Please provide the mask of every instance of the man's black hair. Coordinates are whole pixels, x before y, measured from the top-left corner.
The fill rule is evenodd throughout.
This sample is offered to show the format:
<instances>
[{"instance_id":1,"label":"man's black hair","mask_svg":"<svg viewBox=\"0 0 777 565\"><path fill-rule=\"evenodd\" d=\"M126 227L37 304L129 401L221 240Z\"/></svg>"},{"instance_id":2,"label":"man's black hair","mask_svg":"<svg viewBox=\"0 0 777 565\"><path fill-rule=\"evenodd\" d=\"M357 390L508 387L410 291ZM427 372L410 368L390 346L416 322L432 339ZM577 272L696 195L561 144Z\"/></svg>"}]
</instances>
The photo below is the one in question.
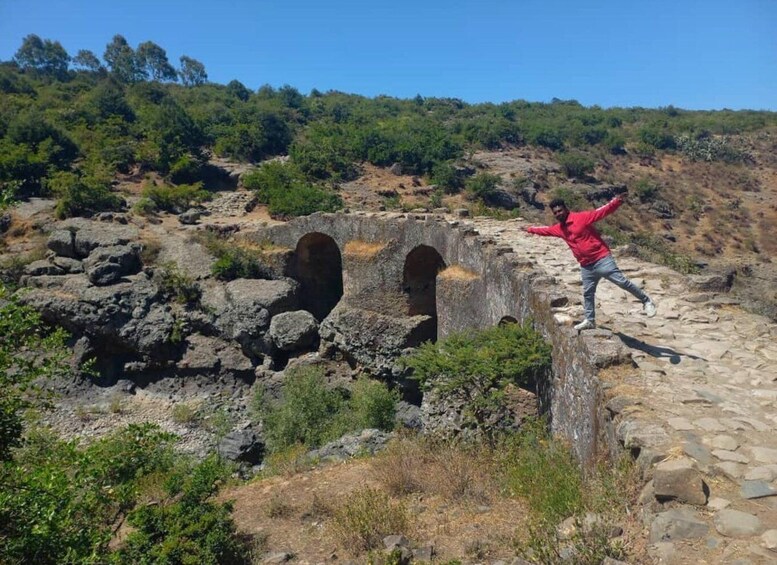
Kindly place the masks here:
<instances>
[{"instance_id":1,"label":"man's black hair","mask_svg":"<svg viewBox=\"0 0 777 565\"><path fill-rule=\"evenodd\" d=\"M552 209L558 207L562 207L567 208L566 204L564 200L560 198L555 198L549 203L549 207Z\"/></svg>"}]
</instances>

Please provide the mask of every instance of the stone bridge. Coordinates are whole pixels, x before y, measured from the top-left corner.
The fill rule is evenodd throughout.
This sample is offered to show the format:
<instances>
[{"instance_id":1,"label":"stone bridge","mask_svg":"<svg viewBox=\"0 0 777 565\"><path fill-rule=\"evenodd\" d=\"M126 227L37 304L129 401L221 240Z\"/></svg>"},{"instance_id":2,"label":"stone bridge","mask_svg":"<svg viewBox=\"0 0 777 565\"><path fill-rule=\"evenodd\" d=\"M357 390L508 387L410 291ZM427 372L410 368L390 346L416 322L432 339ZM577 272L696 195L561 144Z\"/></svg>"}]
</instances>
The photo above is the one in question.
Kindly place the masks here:
<instances>
[{"instance_id":1,"label":"stone bridge","mask_svg":"<svg viewBox=\"0 0 777 565\"><path fill-rule=\"evenodd\" d=\"M577 333L571 325L582 316L579 270L563 241L524 234L522 220L460 219L435 214L357 213L353 214L317 214L260 230L254 237L289 249L287 271L302 283L307 308L321 320L343 304L372 313L371 324L384 324L386 335L401 336L404 347L456 331L491 326L503 320L531 321L553 347L553 376L548 398L554 432L568 439L581 460L592 461L600 454L630 452L642 470L646 483L641 501L654 559L668 563L777 563L777 410L777 324L743 311L715 278L687 278L671 270L615 254L623 271L655 298L660 311L654 319L644 317L640 304L625 292L605 282L597 292L599 329ZM391 331L391 325L401 325L404 332Z\"/></svg>"}]
</instances>

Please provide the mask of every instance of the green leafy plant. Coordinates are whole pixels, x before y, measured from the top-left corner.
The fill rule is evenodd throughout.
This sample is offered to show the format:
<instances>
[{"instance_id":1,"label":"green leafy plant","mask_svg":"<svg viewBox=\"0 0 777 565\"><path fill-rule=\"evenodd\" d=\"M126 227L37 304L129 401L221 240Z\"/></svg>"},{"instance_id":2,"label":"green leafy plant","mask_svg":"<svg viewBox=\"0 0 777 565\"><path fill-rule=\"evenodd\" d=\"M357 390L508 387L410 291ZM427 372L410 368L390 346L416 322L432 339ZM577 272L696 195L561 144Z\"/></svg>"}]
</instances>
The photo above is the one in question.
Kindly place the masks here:
<instances>
[{"instance_id":1,"label":"green leafy plant","mask_svg":"<svg viewBox=\"0 0 777 565\"><path fill-rule=\"evenodd\" d=\"M557 160L561 166L566 176L570 178L583 178L590 174L595 169L595 163L593 159L584 153L576 152L566 152L558 155Z\"/></svg>"},{"instance_id":2,"label":"green leafy plant","mask_svg":"<svg viewBox=\"0 0 777 565\"><path fill-rule=\"evenodd\" d=\"M179 269L175 263L164 263L155 269L154 273L154 277L159 287L161 293L167 297L181 304L190 305L197 305L202 295L202 291L194 279Z\"/></svg>"},{"instance_id":3,"label":"green leafy plant","mask_svg":"<svg viewBox=\"0 0 777 565\"><path fill-rule=\"evenodd\" d=\"M247 560L250 548L237 535L235 525L230 515L232 508L231 503L216 503L209 500L229 474L230 469L213 455L190 469L183 469L171 475L165 483L165 491L169 498L161 504L138 507L129 514L128 521L135 528L115 556L115 562L121 564L131 564L147 562L158 563L206 563L232 565L244 564Z\"/></svg>"},{"instance_id":4,"label":"green leafy plant","mask_svg":"<svg viewBox=\"0 0 777 565\"><path fill-rule=\"evenodd\" d=\"M311 447L315 447L349 432L369 428L388 430L393 429L395 408L399 393L389 390L384 383L363 378L357 381L349 398L345 391L330 388L327 384L322 371L314 367L293 370L284 383L281 400L274 402L268 401L260 394L251 401L254 417L262 421L268 451L275 453L299 444Z\"/></svg>"},{"instance_id":5,"label":"green leafy plant","mask_svg":"<svg viewBox=\"0 0 777 565\"><path fill-rule=\"evenodd\" d=\"M435 343L427 342L402 360L403 364L412 370L412 377L418 380L424 389L434 389L443 395L452 393L464 395L467 401L467 412L464 416L477 426L482 426L487 415L503 406L505 388L512 384L533 385L545 376L550 366L550 346L528 325L506 324L476 332L468 332L453 334Z\"/></svg>"},{"instance_id":6,"label":"green leafy plant","mask_svg":"<svg viewBox=\"0 0 777 565\"><path fill-rule=\"evenodd\" d=\"M51 330L45 327L38 313L31 308L23 305L0 282L0 387L3 391L0 401L0 462L11 459L11 449L21 445L23 424L22 411L31 406L35 398L33 389L28 388L37 379L65 373L67 352L65 345L66 333L61 329Z\"/></svg>"},{"instance_id":7,"label":"green leafy plant","mask_svg":"<svg viewBox=\"0 0 777 565\"><path fill-rule=\"evenodd\" d=\"M183 184L175 186L158 185L154 182L146 182L143 189L142 196L153 204L153 209L177 213L183 212L192 206L199 203L210 199L210 193L202 188L202 183L200 182L193 184ZM148 205L144 204L142 209L147 209Z\"/></svg>"},{"instance_id":8,"label":"green leafy plant","mask_svg":"<svg viewBox=\"0 0 777 565\"><path fill-rule=\"evenodd\" d=\"M466 180L465 186L471 199L483 200L493 193L501 180L501 176L488 173L480 173Z\"/></svg>"},{"instance_id":9,"label":"green leafy plant","mask_svg":"<svg viewBox=\"0 0 777 565\"><path fill-rule=\"evenodd\" d=\"M105 177L85 176L80 176L74 173L62 171L55 173L46 181L46 185L58 198L55 213L58 218L65 218L75 216L89 216L101 211L120 210L124 204L123 199L118 195L111 192L109 180Z\"/></svg>"},{"instance_id":10,"label":"green leafy plant","mask_svg":"<svg viewBox=\"0 0 777 565\"><path fill-rule=\"evenodd\" d=\"M342 199L335 193L312 184L308 182L300 169L292 164L285 164L278 162L269 162L244 177L243 182L247 188L255 190L261 203L267 204L269 213L275 218L287 218L306 215L319 211L332 212L342 207Z\"/></svg>"}]
</instances>

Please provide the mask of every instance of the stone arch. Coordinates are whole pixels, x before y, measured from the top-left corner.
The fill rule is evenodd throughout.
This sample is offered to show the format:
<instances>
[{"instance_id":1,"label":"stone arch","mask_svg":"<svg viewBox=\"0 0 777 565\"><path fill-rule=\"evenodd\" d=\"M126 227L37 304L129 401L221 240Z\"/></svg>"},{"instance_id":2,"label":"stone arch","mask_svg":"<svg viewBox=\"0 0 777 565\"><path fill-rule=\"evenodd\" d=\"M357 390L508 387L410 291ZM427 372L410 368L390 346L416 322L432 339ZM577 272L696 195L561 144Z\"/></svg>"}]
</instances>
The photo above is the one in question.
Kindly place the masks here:
<instances>
[{"instance_id":1,"label":"stone arch","mask_svg":"<svg viewBox=\"0 0 777 565\"><path fill-rule=\"evenodd\" d=\"M498 323L499 326L503 326L509 324L516 324L519 322L518 321L515 317L507 315L501 318Z\"/></svg>"},{"instance_id":2,"label":"stone arch","mask_svg":"<svg viewBox=\"0 0 777 565\"><path fill-rule=\"evenodd\" d=\"M320 321L328 315L341 299L343 295L343 273L341 252L334 239L327 235L319 232L313 232L305 235L299 239L295 252L292 271L293 276L301 285L301 304L304 309L310 312Z\"/></svg>"},{"instance_id":3,"label":"stone arch","mask_svg":"<svg viewBox=\"0 0 777 565\"><path fill-rule=\"evenodd\" d=\"M436 339L437 327L436 284L437 275L446 265L440 254L435 248L425 245L419 245L411 250L406 257L404 265L402 288L407 297L408 315L429 315L433 321L429 329L430 339Z\"/></svg>"}]
</instances>

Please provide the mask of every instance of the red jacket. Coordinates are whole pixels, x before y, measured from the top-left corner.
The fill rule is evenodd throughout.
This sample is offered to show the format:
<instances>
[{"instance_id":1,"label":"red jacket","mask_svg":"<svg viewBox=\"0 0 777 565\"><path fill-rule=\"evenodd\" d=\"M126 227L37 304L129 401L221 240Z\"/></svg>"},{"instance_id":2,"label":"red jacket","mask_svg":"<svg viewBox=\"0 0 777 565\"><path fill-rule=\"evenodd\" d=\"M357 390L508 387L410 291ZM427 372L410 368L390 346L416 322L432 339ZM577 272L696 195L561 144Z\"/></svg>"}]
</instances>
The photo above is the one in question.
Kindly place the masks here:
<instances>
[{"instance_id":1,"label":"red jacket","mask_svg":"<svg viewBox=\"0 0 777 565\"><path fill-rule=\"evenodd\" d=\"M529 227L525 230L529 233L544 236L553 236L562 238L568 245L575 257L582 266L588 266L607 256L610 251L593 224L614 212L623 202L620 197L616 197L604 206L594 210L579 212L570 212L564 224L559 223L551 226L541 227Z\"/></svg>"}]
</instances>

